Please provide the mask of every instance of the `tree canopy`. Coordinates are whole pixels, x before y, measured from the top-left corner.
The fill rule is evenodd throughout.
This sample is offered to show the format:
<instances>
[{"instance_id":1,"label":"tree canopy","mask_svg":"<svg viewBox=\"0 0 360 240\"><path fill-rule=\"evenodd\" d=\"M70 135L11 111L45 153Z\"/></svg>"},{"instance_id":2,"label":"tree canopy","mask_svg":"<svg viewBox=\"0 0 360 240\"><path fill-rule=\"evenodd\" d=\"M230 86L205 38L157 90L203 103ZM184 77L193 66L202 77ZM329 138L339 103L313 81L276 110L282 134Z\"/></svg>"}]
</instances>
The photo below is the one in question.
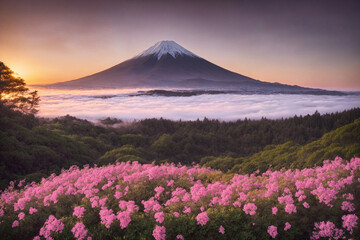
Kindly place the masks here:
<instances>
[{"instance_id":1,"label":"tree canopy","mask_svg":"<svg viewBox=\"0 0 360 240\"><path fill-rule=\"evenodd\" d=\"M14 72L2 62L0 60L0 104L7 106L11 108L16 109L24 113L30 113L34 114L38 111L37 109L40 99L36 91L30 91L26 86L25 81L21 78L16 76Z\"/></svg>"}]
</instances>

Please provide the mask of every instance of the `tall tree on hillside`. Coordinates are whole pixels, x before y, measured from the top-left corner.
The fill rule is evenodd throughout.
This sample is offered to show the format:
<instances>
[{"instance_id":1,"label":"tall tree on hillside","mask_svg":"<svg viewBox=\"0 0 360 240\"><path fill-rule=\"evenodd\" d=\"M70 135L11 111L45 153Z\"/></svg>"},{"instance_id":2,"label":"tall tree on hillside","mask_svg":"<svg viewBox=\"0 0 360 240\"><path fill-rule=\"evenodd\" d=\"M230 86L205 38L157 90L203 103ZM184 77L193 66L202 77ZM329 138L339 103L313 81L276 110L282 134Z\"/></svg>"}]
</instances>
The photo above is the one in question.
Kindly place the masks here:
<instances>
[{"instance_id":1,"label":"tall tree on hillside","mask_svg":"<svg viewBox=\"0 0 360 240\"><path fill-rule=\"evenodd\" d=\"M40 98L37 93L37 91L30 91L26 86L26 84L22 78L16 77L14 72L2 62L0 60L0 103L11 108L19 110L24 113L30 113L34 114L38 111L37 108L39 104Z\"/></svg>"}]
</instances>

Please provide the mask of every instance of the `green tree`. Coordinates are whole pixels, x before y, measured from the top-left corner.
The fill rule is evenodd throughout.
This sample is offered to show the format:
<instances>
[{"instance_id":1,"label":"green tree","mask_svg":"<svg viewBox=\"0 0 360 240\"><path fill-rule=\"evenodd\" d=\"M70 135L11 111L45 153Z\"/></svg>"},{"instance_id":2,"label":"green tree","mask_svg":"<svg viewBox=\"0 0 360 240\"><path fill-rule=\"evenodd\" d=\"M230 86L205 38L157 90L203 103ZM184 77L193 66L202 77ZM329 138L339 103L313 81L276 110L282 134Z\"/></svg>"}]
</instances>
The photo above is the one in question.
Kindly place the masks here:
<instances>
[{"instance_id":1,"label":"green tree","mask_svg":"<svg viewBox=\"0 0 360 240\"><path fill-rule=\"evenodd\" d=\"M2 62L0 60L0 103L13 109L17 109L24 113L30 113L34 114L38 111L37 109L40 99L36 91L30 91L26 86L26 84L22 78L16 77L13 71Z\"/></svg>"}]
</instances>

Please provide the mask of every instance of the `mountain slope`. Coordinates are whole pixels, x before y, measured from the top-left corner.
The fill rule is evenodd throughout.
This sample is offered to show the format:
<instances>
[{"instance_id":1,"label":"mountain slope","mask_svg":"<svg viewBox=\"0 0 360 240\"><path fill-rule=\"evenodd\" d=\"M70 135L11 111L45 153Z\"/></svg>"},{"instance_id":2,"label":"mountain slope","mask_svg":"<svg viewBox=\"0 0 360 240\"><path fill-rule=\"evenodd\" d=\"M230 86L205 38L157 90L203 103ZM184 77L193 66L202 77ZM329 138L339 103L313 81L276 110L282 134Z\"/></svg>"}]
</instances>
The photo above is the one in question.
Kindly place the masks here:
<instances>
[{"instance_id":1,"label":"mountain slope","mask_svg":"<svg viewBox=\"0 0 360 240\"><path fill-rule=\"evenodd\" d=\"M156 44L135 57L121 63L101 72L75 80L48 85L48 86L58 88L160 88L179 88L202 89L214 89L237 90L242 92L279 93L299 93L332 94L337 93L318 89L313 89L274 83L263 82L230 71L220 67L198 56L182 47L173 41L161 41Z\"/></svg>"}]
</instances>

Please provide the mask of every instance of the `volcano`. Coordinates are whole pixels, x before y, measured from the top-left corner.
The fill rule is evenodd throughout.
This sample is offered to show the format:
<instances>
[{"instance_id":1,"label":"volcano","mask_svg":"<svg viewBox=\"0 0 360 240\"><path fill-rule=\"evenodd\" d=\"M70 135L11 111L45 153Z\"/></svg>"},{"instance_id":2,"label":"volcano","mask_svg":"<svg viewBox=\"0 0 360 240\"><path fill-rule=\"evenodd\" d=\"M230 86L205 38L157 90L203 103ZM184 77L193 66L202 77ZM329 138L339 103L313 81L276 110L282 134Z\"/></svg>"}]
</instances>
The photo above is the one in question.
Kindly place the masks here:
<instances>
[{"instance_id":1,"label":"volcano","mask_svg":"<svg viewBox=\"0 0 360 240\"><path fill-rule=\"evenodd\" d=\"M299 94L303 93L320 94L330 94L334 92L319 89L315 89L277 83L272 83L256 80L251 78L228 70L214 64L196 55L173 41L160 41L140 54L132 58L110 68L92 75L69 81L52 84L47 86L55 88L78 89L128 88L138 88L167 89L165 88L177 89L228 90L247 93L290 93Z\"/></svg>"}]
</instances>

